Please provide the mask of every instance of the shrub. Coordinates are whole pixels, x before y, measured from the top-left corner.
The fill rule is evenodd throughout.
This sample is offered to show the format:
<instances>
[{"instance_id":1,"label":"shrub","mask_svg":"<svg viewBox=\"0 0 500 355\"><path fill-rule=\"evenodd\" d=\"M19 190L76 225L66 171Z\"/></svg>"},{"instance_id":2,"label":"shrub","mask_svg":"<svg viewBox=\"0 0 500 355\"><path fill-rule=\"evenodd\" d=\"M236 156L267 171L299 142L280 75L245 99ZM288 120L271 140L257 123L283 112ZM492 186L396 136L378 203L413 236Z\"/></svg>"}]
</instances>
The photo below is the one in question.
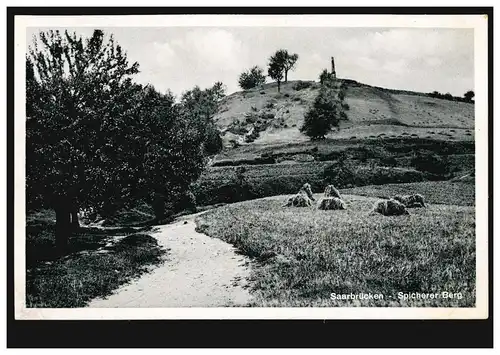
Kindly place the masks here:
<instances>
[{"instance_id":1,"label":"shrub","mask_svg":"<svg viewBox=\"0 0 500 355\"><path fill-rule=\"evenodd\" d=\"M339 110L340 102L335 99L334 90L331 86L325 83L321 88L313 104L306 113L304 119L304 123L300 130L312 139L323 139L328 132L334 127L338 126L339 122L344 117L340 114L344 111Z\"/></svg>"},{"instance_id":2,"label":"shrub","mask_svg":"<svg viewBox=\"0 0 500 355\"><path fill-rule=\"evenodd\" d=\"M220 133L215 124L211 123L207 125L205 132L205 137L204 148L206 155L213 155L218 153L222 150L223 146L222 139Z\"/></svg>"},{"instance_id":3,"label":"shrub","mask_svg":"<svg viewBox=\"0 0 500 355\"><path fill-rule=\"evenodd\" d=\"M275 105L274 104L272 101L268 101L265 106L266 109L270 109L274 108Z\"/></svg>"},{"instance_id":4,"label":"shrub","mask_svg":"<svg viewBox=\"0 0 500 355\"><path fill-rule=\"evenodd\" d=\"M345 154L341 154L337 162L328 166L324 168L323 177L325 184L333 184L333 185L341 188L346 187L351 187L356 185L356 178L355 169L351 161L347 161Z\"/></svg>"},{"instance_id":5,"label":"shrub","mask_svg":"<svg viewBox=\"0 0 500 355\"><path fill-rule=\"evenodd\" d=\"M256 87L265 83L266 76L263 73L263 69L257 66L255 66L245 72L241 73L238 81L239 85L243 90L247 90Z\"/></svg>"},{"instance_id":6,"label":"shrub","mask_svg":"<svg viewBox=\"0 0 500 355\"><path fill-rule=\"evenodd\" d=\"M173 199L174 201L172 208L173 212L175 213L183 211L196 212L196 198L194 194L191 190L188 190L176 195Z\"/></svg>"},{"instance_id":7,"label":"shrub","mask_svg":"<svg viewBox=\"0 0 500 355\"><path fill-rule=\"evenodd\" d=\"M247 133L248 132L247 128L246 128L240 124L235 122L226 130L229 132L238 135L242 135Z\"/></svg>"},{"instance_id":8,"label":"shrub","mask_svg":"<svg viewBox=\"0 0 500 355\"><path fill-rule=\"evenodd\" d=\"M321 84L323 84L330 79L330 73L326 70L328 69L323 69L323 70L320 74L319 79Z\"/></svg>"},{"instance_id":9,"label":"shrub","mask_svg":"<svg viewBox=\"0 0 500 355\"><path fill-rule=\"evenodd\" d=\"M248 123L254 123L258 120L258 116L257 115L253 113L248 113L250 114L245 114L245 122Z\"/></svg>"},{"instance_id":10,"label":"shrub","mask_svg":"<svg viewBox=\"0 0 500 355\"><path fill-rule=\"evenodd\" d=\"M306 89L312 86L312 82L303 81L299 81L293 86L294 90L299 91L301 90Z\"/></svg>"},{"instance_id":11,"label":"shrub","mask_svg":"<svg viewBox=\"0 0 500 355\"><path fill-rule=\"evenodd\" d=\"M373 166L369 167L360 167L351 162L347 163L338 163L325 167L323 175L325 184L333 184L341 188L347 188L355 186L374 185L381 185L391 183L403 183L424 181L426 179L426 175L422 172L414 170L388 167L377 167Z\"/></svg>"},{"instance_id":12,"label":"shrub","mask_svg":"<svg viewBox=\"0 0 500 355\"><path fill-rule=\"evenodd\" d=\"M241 146L241 145L237 140L233 139L232 139L228 142L231 144L232 148L237 148Z\"/></svg>"},{"instance_id":13,"label":"shrub","mask_svg":"<svg viewBox=\"0 0 500 355\"><path fill-rule=\"evenodd\" d=\"M467 102L473 102L473 97L474 99L475 93L472 91L467 91L464 95L464 100Z\"/></svg>"},{"instance_id":14,"label":"shrub","mask_svg":"<svg viewBox=\"0 0 500 355\"><path fill-rule=\"evenodd\" d=\"M343 101L345 98L345 93L344 89L342 89L338 91L338 97L340 101Z\"/></svg>"},{"instance_id":15,"label":"shrub","mask_svg":"<svg viewBox=\"0 0 500 355\"><path fill-rule=\"evenodd\" d=\"M446 177L451 173L450 169L449 160L447 156L441 156L435 153L418 152L414 156L411 161L412 166L414 166L417 170L434 174L439 176Z\"/></svg>"}]
</instances>

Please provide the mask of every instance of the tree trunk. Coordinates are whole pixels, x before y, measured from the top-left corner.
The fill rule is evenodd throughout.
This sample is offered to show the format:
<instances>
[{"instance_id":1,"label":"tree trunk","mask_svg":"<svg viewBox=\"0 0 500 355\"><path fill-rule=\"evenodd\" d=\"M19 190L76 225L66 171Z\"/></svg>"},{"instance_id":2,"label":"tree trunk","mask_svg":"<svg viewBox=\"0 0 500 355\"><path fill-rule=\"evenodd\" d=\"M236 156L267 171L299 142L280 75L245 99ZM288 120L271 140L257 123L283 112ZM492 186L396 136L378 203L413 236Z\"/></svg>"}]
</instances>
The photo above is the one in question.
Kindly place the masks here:
<instances>
[{"instance_id":1,"label":"tree trunk","mask_svg":"<svg viewBox=\"0 0 500 355\"><path fill-rule=\"evenodd\" d=\"M80 227L78 216L78 210L79 209L76 208L72 209L70 214L71 216L71 226L74 231Z\"/></svg>"},{"instance_id":2,"label":"tree trunk","mask_svg":"<svg viewBox=\"0 0 500 355\"><path fill-rule=\"evenodd\" d=\"M158 222L159 221L165 218L165 197L161 194L156 193L154 197L153 196L152 207L153 209L155 214L155 218Z\"/></svg>"},{"instance_id":3,"label":"tree trunk","mask_svg":"<svg viewBox=\"0 0 500 355\"><path fill-rule=\"evenodd\" d=\"M278 87L278 94L280 91L280 81L277 81Z\"/></svg>"},{"instance_id":4,"label":"tree trunk","mask_svg":"<svg viewBox=\"0 0 500 355\"><path fill-rule=\"evenodd\" d=\"M56 249L59 255L63 255L67 254L68 250L68 245L69 237L71 233L70 209L63 204L59 204L55 209L56 215L55 243Z\"/></svg>"},{"instance_id":5,"label":"tree trunk","mask_svg":"<svg viewBox=\"0 0 500 355\"><path fill-rule=\"evenodd\" d=\"M287 78L288 70L285 70L285 83L287 83Z\"/></svg>"}]
</instances>

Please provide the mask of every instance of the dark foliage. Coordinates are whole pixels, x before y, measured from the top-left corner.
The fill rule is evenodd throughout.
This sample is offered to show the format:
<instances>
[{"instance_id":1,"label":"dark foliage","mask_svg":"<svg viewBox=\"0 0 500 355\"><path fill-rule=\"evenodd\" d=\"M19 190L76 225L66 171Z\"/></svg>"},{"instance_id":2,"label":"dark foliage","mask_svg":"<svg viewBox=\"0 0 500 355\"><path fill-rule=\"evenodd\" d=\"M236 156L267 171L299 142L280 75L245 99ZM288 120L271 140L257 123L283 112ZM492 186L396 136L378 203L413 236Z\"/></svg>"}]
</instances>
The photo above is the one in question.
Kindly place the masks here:
<instances>
[{"instance_id":1,"label":"dark foliage","mask_svg":"<svg viewBox=\"0 0 500 355\"><path fill-rule=\"evenodd\" d=\"M333 79L329 79L324 81L312 106L306 113L304 119L304 124L299 130L314 140L320 139L324 139L326 134L334 127L338 126L340 120L345 119L343 114L342 103L343 96L341 97L340 93L335 86L335 83Z\"/></svg>"},{"instance_id":2,"label":"dark foliage","mask_svg":"<svg viewBox=\"0 0 500 355\"><path fill-rule=\"evenodd\" d=\"M474 91L470 91L472 90L468 91L464 94L464 98L466 102L473 102L473 99L475 95Z\"/></svg>"},{"instance_id":3,"label":"dark foliage","mask_svg":"<svg viewBox=\"0 0 500 355\"><path fill-rule=\"evenodd\" d=\"M27 76L26 83L27 106L26 141L27 209L46 207L56 209L56 236L61 252L65 254L74 221L71 217L81 208L93 208L103 216L110 216L120 209L134 205L139 198L149 202L160 201L154 208L162 216L161 200L166 200L172 191L184 191L199 175L205 164L205 155L221 149L211 118L224 94L224 86L218 82L211 88L203 91L196 88L184 95L181 104L175 104L173 95L159 93L153 87L138 85L131 80L138 71L138 63L129 64L126 54L110 35L108 39L102 31L96 29L91 37L86 39L70 33L56 31L40 32L38 43L30 48L26 61Z\"/></svg>"},{"instance_id":4,"label":"dark foliage","mask_svg":"<svg viewBox=\"0 0 500 355\"><path fill-rule=\"evenodd\" d=\"M439 155L435 153L429 152L420 152L416 153L411 162L412 164L417 170L445 177L448 177L451 172L449 160L447 156Z\"/></svg>"},{"instance_id":5,"label":"dark foliage","mask_svg":"<svg viewBox=\"0 0 500 355\"><path fill-rule=\"evenodd\" d=\"M309 88L313 85L313 83L308 81L299 81L293 86L294 90L298 91Z\"/></svg>"},{"instance_id":6,"label":"dark foliage","mask_svg":"<svg viewBox=\"0 0 500 355\"><path fill-rule=\"evenodd\" d=\"M451 101L468 102L473 102L472 99L473 95L474 95L472 91L467 92L464 96L465 97L454 96L449 93L443 94L436 91L431 92L433 93L429 93L426 95L433 98L437 98Z\"/></svg>"},{"instance_id":7,"label":"dark foliage","mask_svg":"<svg viewBox=\"0 0 500 355\"><path fill-rule=\"evenodd\" d=\"M264 84L266 80L263 69L257 66L255 66L250 69L240 74L238 81L240 87L244 90L248 90L253 88Z\"/></svg>"}]
</instances>

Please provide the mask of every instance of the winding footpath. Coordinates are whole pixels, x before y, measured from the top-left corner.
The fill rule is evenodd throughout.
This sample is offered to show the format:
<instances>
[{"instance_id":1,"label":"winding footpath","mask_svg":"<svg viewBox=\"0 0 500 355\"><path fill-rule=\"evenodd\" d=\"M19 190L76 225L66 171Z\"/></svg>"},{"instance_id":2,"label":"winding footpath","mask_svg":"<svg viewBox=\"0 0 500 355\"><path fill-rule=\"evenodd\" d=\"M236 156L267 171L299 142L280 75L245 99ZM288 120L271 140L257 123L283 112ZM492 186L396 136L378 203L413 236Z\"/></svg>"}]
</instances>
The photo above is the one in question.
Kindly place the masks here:
<instances>
[{"instance_id":1,"label":"winding footpath","mask_svg":"<svg viewBox=\"0 0 500 355\"><path fill-rule=\"evenodd\" d=\"M233 246L220 240L195 231L196 226L194 220L198 214L181 217L172 224L156 227L151 235L157 239L160 246L167 250L165 262L160 266L125 285L116 290L112 295L105 299L95 299L89 303L87 307L114 308L136 308L153 307L157 308L172 307L217 307L246 306L251 298L247 288L247 280L250 270L248 257L237 254Z\"/></svg>"}]
</instances>

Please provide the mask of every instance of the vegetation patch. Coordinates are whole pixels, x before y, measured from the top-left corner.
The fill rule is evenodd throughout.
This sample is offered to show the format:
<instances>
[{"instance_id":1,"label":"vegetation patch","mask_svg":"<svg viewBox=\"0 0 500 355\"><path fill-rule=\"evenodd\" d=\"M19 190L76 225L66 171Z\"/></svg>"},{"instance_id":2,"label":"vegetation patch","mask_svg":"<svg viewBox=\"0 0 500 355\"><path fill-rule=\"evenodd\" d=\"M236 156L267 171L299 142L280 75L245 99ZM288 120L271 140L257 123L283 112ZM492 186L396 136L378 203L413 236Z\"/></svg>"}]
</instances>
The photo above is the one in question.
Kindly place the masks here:
<instances>
[{"instance_id":1,"label":"vegetation patch","mask_svg":"<svg viewBox=\"0 0 500 355\"><path fill-rule=\"evenodd\" d=\"M296 193L305 182L309 183L315 192L322 192L327 183L332 183L340 187L375 184L423 181L427 180L427 174L411 169L374 166L360 164L346 170L338 177L336 171L338 164L330 162L306 162L308 163L257 165L247 166L242 178L237 178L236 167L231 166L214 168L194 185L193 192L195 193L197 202L201 205L209 205L219 203L227 203L278 195Z\"/></svg>"},{"instance_id":2,"label":"vegetation patch","mask_svg":"<svg viewBox=\"0 0 500 355\"><path fill-rule=\"evenodd\" d=\"M254 258L261 264L252 271L252 291L255 296L254 306L294 307L299 306L378 306L415 307L419 306L440 307L472 307L475 303L475 227L474 208L462 206L431 205L427 208L412 209L409 216L386 217L379 215L366 215L376 199L346 195L347 211L320 211L313 208L282 208L285 197L245 202L227 206L211 211L197 219L198 230L235 245L242 253ZM444 290L463 294L461 299L444 299L403 301L397 298L397 292L440 292ZM331 292L340 293L380 293L385 296L383 300L330 300Z\"/></svg>"},{"instance_id":3,"label":"vegetation patch","mask_svg":"<svg viewBox=\"0 0 500 355\"><path fill-rule=\"evenodd\" d=\"M314 82L308 81L299 81L301 80L297 81L293 87L294 90L298 91L309 88L312 86L313 86Z\"/></svg>"},{"instance_id":4,"label":"vegetation patch","mask_svg":"<svg viewBox=\"0 0 500 355\"><path fill-rule=\"evenodd\" d=\"M405 195L419 193L425 196L426 201L437 204L444 204L468 206L475 206L475 186L474 179L470 179L466 181L445 181L419 182L404 184L373 185L356 187L341 190L343 193L374 197L388 198L397 194Z\"/></svg>"},{"instance_id":5,"label":"vegetation patch","mask_svg":"<svg viewBox=\"0 0 500 355\"><path fill-rule=\"evenodd\" d=\"M156 240L148 234L149 228L117 228L111 229L89 228L79 228L69 240L68 251L66 257L60 257L55 247L55 227L53 221L45 219L37 219L31 218L26 228L26 307L59 308L84 307L88 302L97 297L104 297L109 295L120 286L148 271L150 267L161 264L166 251L159 246Z\"/></svg>"}]
</instances>

